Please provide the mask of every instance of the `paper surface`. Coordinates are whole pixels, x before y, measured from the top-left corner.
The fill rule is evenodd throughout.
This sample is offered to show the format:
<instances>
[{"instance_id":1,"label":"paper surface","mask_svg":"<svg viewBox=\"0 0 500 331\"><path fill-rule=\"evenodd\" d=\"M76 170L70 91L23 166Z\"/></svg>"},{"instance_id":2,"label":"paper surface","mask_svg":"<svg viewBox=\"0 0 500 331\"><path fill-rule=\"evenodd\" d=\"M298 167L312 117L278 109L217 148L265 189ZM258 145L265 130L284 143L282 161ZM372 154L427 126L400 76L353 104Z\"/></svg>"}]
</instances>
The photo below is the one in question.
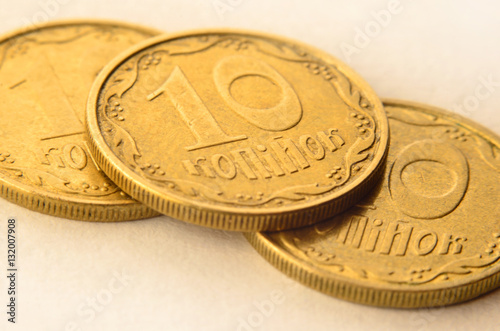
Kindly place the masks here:
<instances>
[{"instance_id":1,"label":"paper surface","mask_svg":"<svg viewBox=\"0 0 500 331\"><path fill-rule=\"evenodd\" d=\"M289 279L259 256L240 234L202 228L165 217L126 223L93 223L73 221L39 214L0 200L0 219L0 330L364 330L424 330L500 330L498 315L500 290L468 303L439 309L402 310L376 308L355 304L324 295ZM314 45L345 61L367 81L381 98L397 98L425 103L453 110L482 124L500 134L500 66L498 60L500 56L500 4L494 1L303 1L221 0L191 1L57 0L3 1L0 8L0 32L6 33L30 23L67 18L102 18L134 22L171 32L208 27L228 27L258 30L285 36ZM15 217L17 221L18 295L17 324L7 323L6 238L8 217Z\"/></svg>"}]
</instances>

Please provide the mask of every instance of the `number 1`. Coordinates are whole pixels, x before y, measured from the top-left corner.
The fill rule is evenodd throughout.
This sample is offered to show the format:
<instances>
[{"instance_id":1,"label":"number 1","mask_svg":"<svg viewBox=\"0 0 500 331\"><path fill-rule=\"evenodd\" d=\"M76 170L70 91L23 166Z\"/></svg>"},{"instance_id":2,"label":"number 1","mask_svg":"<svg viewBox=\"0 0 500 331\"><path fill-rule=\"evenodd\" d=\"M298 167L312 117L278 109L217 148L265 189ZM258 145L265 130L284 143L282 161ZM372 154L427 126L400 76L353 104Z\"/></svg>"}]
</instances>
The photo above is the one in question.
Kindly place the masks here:
<instances>
[{"instance_id":1,"label":"number 1","mask_svg":"<svg viewBox=\"0 0 500 331\"><path fill-rule=\"evenodd\" d=\"M178 66L177 65L167 80L154 92L147 97L149 101L153 100L164 92L166 92L187 125L197 139L196 145L185 147L189 151L237 141L247 139L247 136L243 135L232 137L227 135L220 127L214 118Z\"/></svg>"}]
</instances>

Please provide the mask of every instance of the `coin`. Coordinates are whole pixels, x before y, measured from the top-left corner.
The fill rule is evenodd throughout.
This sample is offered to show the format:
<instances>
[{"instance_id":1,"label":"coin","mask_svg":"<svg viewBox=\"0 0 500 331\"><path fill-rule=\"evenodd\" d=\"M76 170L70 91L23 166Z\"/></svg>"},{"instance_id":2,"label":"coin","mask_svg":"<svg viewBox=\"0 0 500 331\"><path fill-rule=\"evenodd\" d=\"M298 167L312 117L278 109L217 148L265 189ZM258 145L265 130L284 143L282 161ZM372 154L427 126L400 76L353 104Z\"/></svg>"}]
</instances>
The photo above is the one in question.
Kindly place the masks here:
<instances>
[{"instance_id":1,"label":"coin","mask_svg":"<svg viewBox=\"0 0 500 331\"><path fill-rule=\"evenodd\" d=\"M142 44L108 65L93 85L88 104L87 120L92 149L100 166L125 192L154 209L170 216L193 223L216 228L241 231L283 229L309 224L339 212L356 202L377 181L387 148L388 124L382 105L369 86L346 66L333 57L304 44L278 37L258 33L227 30L205 30L161 37Z\"/></svg>"},{"instance_id":2,"label":"coin","mask_svg":"<svg viewBox=\"0 0 500 331\"><path fill-rule=\"evenodd\" d=\"M332 219L300 229L279 232L247 234L247 238L264 258L289 276L310 287L330 295L360 303L381 306L408 308L439 306L465 301L498 287L500 280L500 137L466 119L433 107L409 102L386 100L384 104L388 115L391 133L391 140L384 178L377 187L356 206Z\"/></svg>"},{"instance_id":3,"label":"coin","mask_svg":"<svg viewBox=\"0 0 500 331\"><path fill-rule=\"evenodd\" d=\"M129 197L114 184L99 168L89 152L84 126L86 100L93 81L102 67L121 51L158 33L152 29L115 22L78 20L52 23L18 31L0 38L0 95L2 102L0 136L0 178L1 196L15 203L39 212L67 218L92 221L110 221L127 220L154 216L155 212Z\"/></svg>"}]
</instances>

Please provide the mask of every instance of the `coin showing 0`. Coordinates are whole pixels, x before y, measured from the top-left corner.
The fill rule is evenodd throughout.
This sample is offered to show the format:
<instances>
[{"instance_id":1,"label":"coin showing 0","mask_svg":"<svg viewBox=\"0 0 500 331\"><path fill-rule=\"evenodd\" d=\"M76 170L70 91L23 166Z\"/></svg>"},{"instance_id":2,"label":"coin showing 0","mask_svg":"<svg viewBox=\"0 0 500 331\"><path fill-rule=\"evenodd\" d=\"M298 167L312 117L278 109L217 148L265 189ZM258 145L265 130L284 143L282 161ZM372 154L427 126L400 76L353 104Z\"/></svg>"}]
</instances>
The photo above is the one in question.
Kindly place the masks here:
<instances>
[{"instance_id":1,"label":"coin showing 0","mask_svg":"<svg viewBox=\"0 0 500 331\"><path fill-rule=\"evenodd\" d=\"M85 134L84 117L86 100L93 81L102 67L121 51L158 33L154 30L120 23L91 21L69 21L48 24L15 32L0 39L0 97L2 101L0 137L0 178L1 196L11 201L36 211L67 218L94 221L110 221L127 220L152 216L155 212L132 199L122 191L101 171L90 153Z\"/></svg>"},{"instance_id":2,"label":"coin showing 0","mask_svg":"<svg viewBox=\"0 0 500 331\"><path fill-rule=\"evenodd\" d=\"M371 305L408 308L440 306L466 301L500 286L500 138L487 130L454 114L420 104L387 100L384 104L388 115L391 132L391 144L384 178L377 187L353 208L329 220L300 229L269 233L248 234L247 237L255 248L272 264L291 277L317 290L343 299Z\"/></svg>"},{"instance_id":3,"label":"coin showing 0","mask_svg":"<svg viewBox=\"0 0 500 331\"><path fill-rule=\"evenodd\" d=\"M387 119L381 103L366 83L338 60L311 47L278 37L255 33L219 30L194 32L161 37L142 44L127 52L106 67L93 86L88 104L88 128L93 151L100 166L125 192L159 212L185 221L216 228L239 231L282 229L309 224L336 213L355 203L377 180L386 151L388 138Z\"/></svg>"}]
</instances>

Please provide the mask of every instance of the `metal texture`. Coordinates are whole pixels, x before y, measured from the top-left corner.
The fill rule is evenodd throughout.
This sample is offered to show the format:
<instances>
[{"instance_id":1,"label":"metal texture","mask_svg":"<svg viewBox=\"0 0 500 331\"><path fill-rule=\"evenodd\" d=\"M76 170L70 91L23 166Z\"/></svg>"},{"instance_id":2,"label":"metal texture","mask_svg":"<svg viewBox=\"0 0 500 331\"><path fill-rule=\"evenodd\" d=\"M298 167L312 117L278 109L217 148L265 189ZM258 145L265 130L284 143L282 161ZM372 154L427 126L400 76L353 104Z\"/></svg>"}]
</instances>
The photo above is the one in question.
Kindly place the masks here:
<instances>
[{"instance_id":1,"label":"metal texture","mask_svg":"<svg viewBox=\"0 0 500 331\"><path fill-rule=\"evenodd\" d=\"M93 86L88 104L88 127L92 150L100 166L125 192L157 211L188 222L221 229L245 231L286 229L311 224L346 209L360 199L374 184L380 175L389 137L387 119L380 101L365 82L337 59L309 46L279 37L256 33L227 30L205 30L160 37L139 45L108 65Z\"/></svg>"},{"instance_id":2,"label":"metal texture","mask_svg":"<svg viewBox=\"0 0 500 331\"><path fill-rule=\"evenodd\" d=\"M391 140L387 166L383 181L357 205L339 216L313 226L290 231L248 234L247 238L262 256L287 275L319 291L347 300L371 305L406 308L441 306L466 301L498 287L500 283L500 138L469 120L429 106L407 102L389 100L384 102L391 128Z\"/></svg>"},{"instance_id":3,"label":"metal texture","mask_svg":"<svg viewBox=\"0 0 500 331\"><path fill-rule=\"evenodd\" d=\"M73 20L52 23L18 31L0 38L0 97L2 101L0 139L0 195L15 203L42 213L79 220L96 221L111 221L128 220L152 216L156 213L128 196L100 171L89 151L85 133L84 118L86 100L93 81L103 66L120 52L139 42L158 34L155 30L133 25L106 21Z\"/></svg>"}]
</instances>

